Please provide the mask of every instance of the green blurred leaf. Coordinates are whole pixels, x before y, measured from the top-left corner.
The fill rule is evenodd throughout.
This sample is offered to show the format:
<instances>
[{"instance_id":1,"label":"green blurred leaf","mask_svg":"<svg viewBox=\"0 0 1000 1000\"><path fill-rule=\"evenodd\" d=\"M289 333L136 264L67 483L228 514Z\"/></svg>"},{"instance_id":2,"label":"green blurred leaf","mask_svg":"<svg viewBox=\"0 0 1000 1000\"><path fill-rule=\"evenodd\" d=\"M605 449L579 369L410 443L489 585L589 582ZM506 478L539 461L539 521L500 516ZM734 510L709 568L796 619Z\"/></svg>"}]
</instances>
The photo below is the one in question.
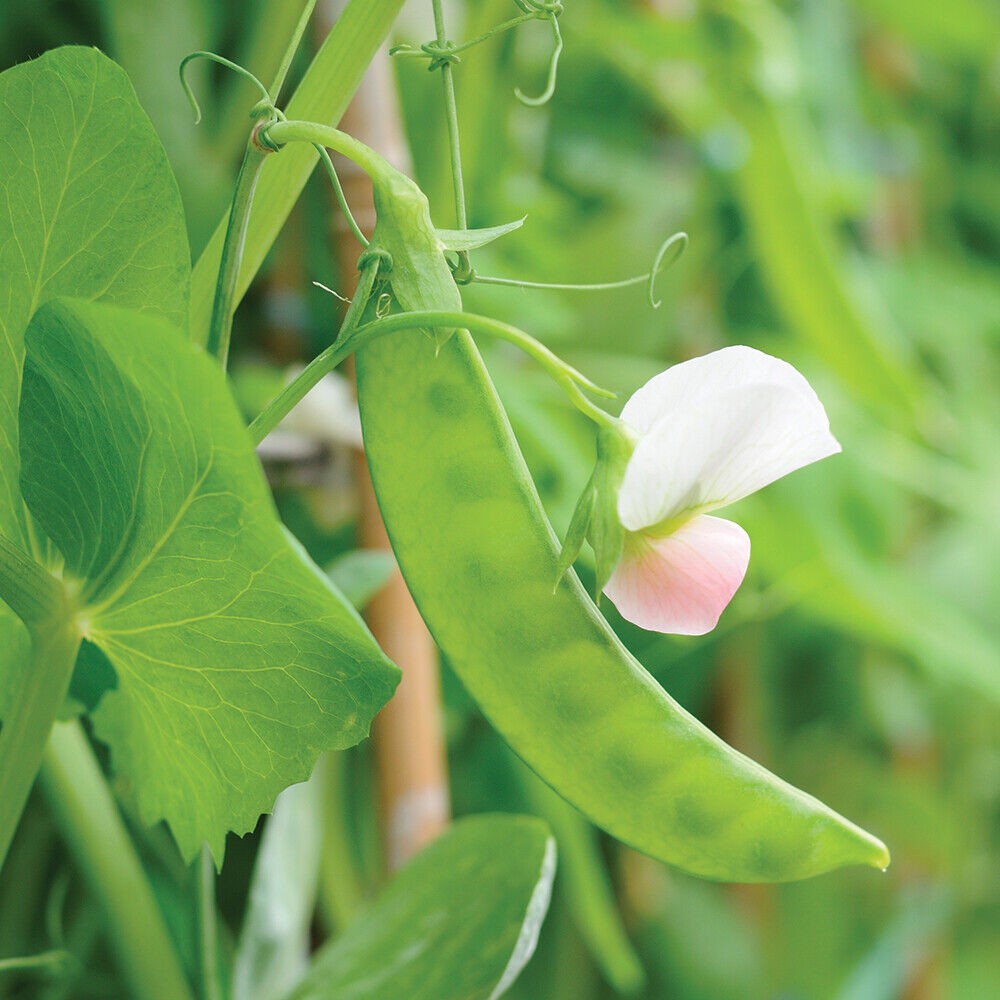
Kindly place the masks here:
<instances>
[{"instance_id":1,"label":"green blurred leaf","mask_svg":"<svg viewBox=\"0 0 1000 1000\"><path fill-rule=\"evenodd\" d=\"M374 595L386 584L396 567L395 558L390 550L358 549L345 553L336 559L326 570L328 576L339 591L358 609L363 608Z\"/></svg>"},{"instance_id":2,"label":"green blurred leaf","mask_svg":"<svg viewBox=\"0 0 1000 1000\"><path fill-rule=\"evenodd\" d=\"M21 411L22 488L31 512L62 553L67 577L79 581L80 618L89 640L105 654L119 677L116 689L106 692L94 715L97 735L111 745L116 770L128 779L145 823L167 818L184 855L190 859L205 840L221 860L226 830L248 831L282 788L308 776L320 752L364 739L372 717L392 693L398 672L382 655L359 618L281 527L250 442L219 368L165 321L101 304L57 300L41 308L29 326Z\"/></svg>"},{"instance_id":3,"label":"green blurred leaf","mask_svg":"<svg viewBox=\"0 0 1000 1000\"><path fill-rule=\"evenodd\" d=\"M531 956L548 906L555 869L555 844L543 823L528 817L485 815L463 819L398 873L376 901L339 938L318 953L309 975L290 1000L494 1000L507 991Z\"/></svg>"},{"instance_id":4,"label":"green blurred leaf","mask_svg":"<svg viewBox=\"0 0 1000 1000\"><path fill-rule=\"evenodd\" d=\"M560 865L558 882L565 892L572 918L607 981L621 994L633 994L645 983L645 972L625 929L606 867L600 853L595 829L583 816L522 765L516 768L531 806L551 827L559 849Z\"/></svg>"},{"instance_id":5,"label":"green blurred leaf","mask_svg":"<svg viewBox=\"0 0 1000 1000\"><path fill-rule=\"evenodd\" d=\"M899 910L869 951L851 972L836 995L836 1000L894 1000L904 994L915 969L925 960L933 938L940 933L949 915L950 906L945 894L936 888L915 887L901 896Z\"/></svg>"},{"instance_id":6,"label":"green blurred leaf","mask_svg":"<svg viewBox=\"0 0 1000 1000\"><path fill-rule=\"evenodd\" d=\"M882 26L931 51L954 57L983 59L995 56L1000 29L1000 13L994 3L980 0L950 0L946 5L908 0L853 0L855 6L867 13Z\"/></svg>"},{"instance_id":7,"label":"green blurred leaf","mask_svg":"<svg viewBox=\"0 0 1000 1000\"><path fill-rule=\"evenodd\" d=\"M252 874L248 905L233 962L232 983L232 1000L282 1000L301 979L308 967L311 927L320 871L322 772L318 771L309 781L286 788L279 796L265 827Z\"/></svg>"}]
</instances>

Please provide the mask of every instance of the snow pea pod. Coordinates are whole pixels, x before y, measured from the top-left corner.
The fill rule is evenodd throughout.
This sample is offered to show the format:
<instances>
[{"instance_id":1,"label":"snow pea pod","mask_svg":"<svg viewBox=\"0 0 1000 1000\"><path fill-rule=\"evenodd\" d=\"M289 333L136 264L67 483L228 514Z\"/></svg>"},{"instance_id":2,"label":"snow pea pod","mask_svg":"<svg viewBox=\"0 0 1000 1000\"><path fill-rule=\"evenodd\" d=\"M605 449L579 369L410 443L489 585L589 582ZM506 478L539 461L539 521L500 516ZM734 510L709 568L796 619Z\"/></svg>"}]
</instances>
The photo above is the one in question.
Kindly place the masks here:
<instances>
[{"instance_id":1,"label":"snow pea pod","mask_svg":"<svg viewBox=\"0 0 1000 1000\"><path fill-rule=\"evenodd\" d=\"M612 835L654 857L701 876L728 881L782 881L807 877L849 864L888 865L888 851L880 841L731 748L675 703L617 638L572 572L560 577L559 548L490 377L468 332L460 331L443 343L410 332L373 340L357 352L357 384L366 450L381 511L398 561L424 620L472 696L513 749L554 789ZM324 142L354 158L373 176L379 219L369 251L390 254L392 292L404 309L454 310L458 291L444 282L444 261L422 192L386 163L341 133L309 124L283 122L271 128L273 139Z\"/></svg>"},{"instance_id":2,"label":"snow pea pod","mask_svg":"<svg viewBox=\"0 0 1000 1000\"><path fill-rule=\"evenodd\" d=\"M517 753L550 785L612 835L659 859L699 875L727 881L779 881L803 878L855 862L885 867L889 857L883 844L810 796L790 786L724 743L674 702L619 641L571 572L553 593L559 549L487 371L468 333L458 333L439 350L425 337L406 333L372 342L357 354L357 376L365 444L380 506L401 569L430 630L484 713Z\"/></svg>"}]
</instances>

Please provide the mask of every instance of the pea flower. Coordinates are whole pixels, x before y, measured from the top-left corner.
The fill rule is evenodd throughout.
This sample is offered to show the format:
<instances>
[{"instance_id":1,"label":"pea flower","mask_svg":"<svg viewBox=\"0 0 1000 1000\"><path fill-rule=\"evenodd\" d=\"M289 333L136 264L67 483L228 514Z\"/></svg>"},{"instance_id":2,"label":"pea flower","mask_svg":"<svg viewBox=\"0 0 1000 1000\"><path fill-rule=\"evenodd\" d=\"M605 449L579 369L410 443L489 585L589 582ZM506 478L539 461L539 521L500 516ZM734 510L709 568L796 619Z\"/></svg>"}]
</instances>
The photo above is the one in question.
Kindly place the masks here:
<instances>
[{"instance_id":1,"label":"pea flower","mask_svg":"<svg viewBox=\"0 0 1000 1000\"><path fill-rule=\"evenodd\" d=\"M677 365L652 378L629 399L619 419L598 431L598 464L573 517L561 561L565 570L587 536L596 554L598 585L626 619L648 630L698 636L712 630L744 578L750 555L750 540L743 527L709 513L747 496L792 471L840 451L823 406L805 378L789 364L752 348L734 345Z\"/></svg>"}]
</instances>

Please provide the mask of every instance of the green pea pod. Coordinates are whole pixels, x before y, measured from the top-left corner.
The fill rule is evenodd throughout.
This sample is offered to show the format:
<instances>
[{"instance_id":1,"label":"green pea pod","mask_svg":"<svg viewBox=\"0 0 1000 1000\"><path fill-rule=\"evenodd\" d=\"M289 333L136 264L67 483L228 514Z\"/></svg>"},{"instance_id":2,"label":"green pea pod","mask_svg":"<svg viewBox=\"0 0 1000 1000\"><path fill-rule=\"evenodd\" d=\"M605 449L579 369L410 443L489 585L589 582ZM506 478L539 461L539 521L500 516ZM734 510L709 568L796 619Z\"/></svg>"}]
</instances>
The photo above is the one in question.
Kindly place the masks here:
<instances>
[{"instance_id":1,"label":"green pea pod","mask_svg":"<svg viewBox=\"0 0 1000 1000\"><path fill-rule=\"evenodd\" d=\"M398 562L428 627L484 713L517 753L560 794L612 835L648 854L700 876L729 881L780 881L804 878L849 864L888 865L886 846L810 796L790 786L725 744L673 701L618 640L571 571L559 579L559 548L493 385L468 332L438 340L404 334L373 341L357 352L357 379L365 445L379 504ZM358 162L373 178L378 219L370 250L390 254L392 291L404 310L453 311L462 308L422 191L370 149L339 131L312 123L280 122L268 129L274 142L299 141L329 145Z\"/></svg>"},{"instance_id":2,"label":"green pea pod","mask_svg":"<svg viewBox=\"0 0 1000 1000\"><path fill-rule=\"evenodd\" d=\"M438 351L425 337L403 334L372 342L357 354L357 379L366 449L383 517L406 581L434 637L485 714L513 748L551 786L612 835L657 858L704 877L730 881L782 881L807 877L849 864L888 865L888 852L881 842L731 748L675 703L622 645L571 572L553 593L560 552L491 380L468 333L459 333Z\"/></svg>"}]
</instances>

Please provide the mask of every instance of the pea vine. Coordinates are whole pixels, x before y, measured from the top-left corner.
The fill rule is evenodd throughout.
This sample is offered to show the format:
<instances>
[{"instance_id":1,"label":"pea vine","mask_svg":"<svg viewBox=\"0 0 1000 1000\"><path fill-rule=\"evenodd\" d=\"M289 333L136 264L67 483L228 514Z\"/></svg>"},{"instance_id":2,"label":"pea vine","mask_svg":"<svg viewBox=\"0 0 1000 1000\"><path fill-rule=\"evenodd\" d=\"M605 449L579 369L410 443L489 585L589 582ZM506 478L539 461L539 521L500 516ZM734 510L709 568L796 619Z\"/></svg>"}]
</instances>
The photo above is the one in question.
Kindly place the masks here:
<instances>
[{"instance_id":1,"label":"pea vine","mask_svg":"<svg viewBox=\"0 0 1000 1000\"><path fill-rule=\"evenodd\" d=\"M229 996L216 919L214 882L228 832L248 833L286 787L306 780L323 754L359 744L400 679L347 599L282 526L253 450L322 378L353 354L368 463L396 558L430 631L486 718L539 777L597 826L654 858L711 880L774 881L804 878L848 864L887 865L888 851L878 839L736 752L681 708L627 651L594 603L605 594L624 616L653 631L699 635L711 629L742 579L750 549L743 530L710 512L839 449L816 393L791 366L749 348L731 348L668 370L644 385L615 417L592 400L613 396L523 330L464 309L461 288L470 284L604 291L644 284L656 308L655 278L685 250L687 234L671 234L644 275L594 285L550 284L477 274L471 253L522 224L469 230L454 77L464 55L494 36L541 20L553 40L543 92L516 98L536 108L554 96L563 44L558 0L513 0L520 13L462 44L449 39L442 0L432 0L436 38L391 52L440 72L457 229L436 229L424 191L358 138L295 113L311 99L309 74L286 108L278 102L316 1L305 6L270 88L229 58L199 50L180 63L180 80L200 120L186 68L207 59L251 81L258 93L223 234L191 275L183 211L165 153L122 71L94 49L62 48L0 75L0 99L18 112L0 156L8 197L41 215L12 215L0 246L11 277L0 415L0 596L13 614L0 618L0 639L12 653L0 666L0 862L5 857L37 773L103 906L136 996L181 1000L193 994L115 800L77 717L87 717L142 824L166 822L185 861L198 863L201 997ZM462 820L391 882L377 902L316 956L288 996L498 998L533 952L550 894L557 852L550 830L534 818L496 816ZM360 248L359 282L336 338L246 426L225 379L237 304L272 239L258 223L268 176L306 175L318 159ZM499 338L528 354L595 426L597 459L562 545L558 545L474 338ZM400 5L352 0L327 45L340 54L363 37L370 59ZM353 217L329 151L349 157L371 177L378 220L369 240ZM216 272L205 338L190 300L204 271ZM598 567L592 600L572 567L586 540ZM499 890L486 906L475 905L464 872ZM442 898L454 903L426 934L418 916ZM30 146L61 166L45 173L16 152ZM85 221L94 236L85 247L70 237ZM316 61L335 76L337 61L321 52Z\"/></svg>"}]
</instances>

